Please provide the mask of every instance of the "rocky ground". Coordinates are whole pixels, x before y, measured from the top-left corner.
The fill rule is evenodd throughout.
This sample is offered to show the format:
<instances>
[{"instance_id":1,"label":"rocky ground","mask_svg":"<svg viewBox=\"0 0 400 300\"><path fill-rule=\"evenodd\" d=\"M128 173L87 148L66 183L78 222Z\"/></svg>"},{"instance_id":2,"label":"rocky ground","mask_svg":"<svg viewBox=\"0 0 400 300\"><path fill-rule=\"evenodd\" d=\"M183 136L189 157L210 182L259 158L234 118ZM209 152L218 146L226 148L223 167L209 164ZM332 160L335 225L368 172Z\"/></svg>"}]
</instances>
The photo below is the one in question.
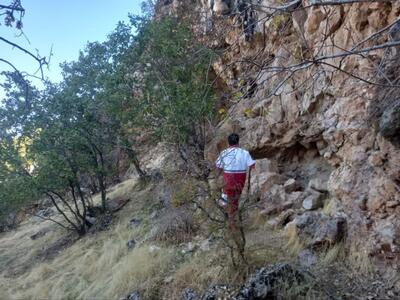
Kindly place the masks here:
<instances>
[{"instance_id":1,"label":"rocky ground","mask_svg":"<svg viewBox=\"0 0 400 300\"><path fill-rule=\"evenodd\" d=\"M50 222L36 217L28 219L16 230L0 235L0 258L2 269L0 276L0 299L140 299L358 299L395 299L400 296L396 274L382 276L382 272L374 266L369 256L344 247L345 223L340 217L333 214L329 205L303 208L308 198L323 199L324 189L315 182L302 192L292 180L286 179L279 185L280 197L285 197L285 209L279 206L266 209L258 197L252 197L244 215L247 265L233 267L225 233L199 211L195 212L189 204L178 207L172 205L182 182L186 184L186 178L181 179L176 175L164 174L151 183L141 184L135 179L128 179L110 190L110 205L123 199L131 199L113 215L108 225L80 239L74 238ZM156 148L168 162L174 155L165 153L165 147ZM255 173L254 192L258 192L260 175ZM40 213L58 217L50 207Z\"/></svg>"},{"instance_id":2,"label":"rocky ground","mask_svg":"<svg viewBox=\"0 0 400 300\"><path fill-rule=\"evenodd\" d=\"M77 241L48 221L36 218L27 219L17 230L0 235L0 299L239 299L400 299L399 259L400 213L400 153L399 149L400 123L398 92L387 86L371 85L368 81L388 79L398 83L398 49L372 51L367 55L355 55L325 60L331 65L317 64L292 72L270 76L272 71L345 51L398 40L400 8L399 1L366 2L321 6L318 1L294 1L297 9L279 15L268 11L287 2L269 0L257 1L223 0L193 2L176 0L158 2L157 15L177 14L183 17L199 12L194 28L203 42L221 54L212 67L217 89L221 122L210 130L205 153L207 162L211 164L226 145L226 136L234 131L240 134L242 144L258 162L252 177L250 193L243 195L247 264L235 268L231 262L230 242L223 228L209 218L224 218L215 203L201 193L208 184L217 192L217 182L211 179L207 182L192 180L182 171L184 164L168 146L160 145L142 151L140 159L153 178L143 185L129 171L124 182L112 188L109 193L110 203L117 207L111 217L103 220L96 230Z\"/></svg>"}]
</instances>

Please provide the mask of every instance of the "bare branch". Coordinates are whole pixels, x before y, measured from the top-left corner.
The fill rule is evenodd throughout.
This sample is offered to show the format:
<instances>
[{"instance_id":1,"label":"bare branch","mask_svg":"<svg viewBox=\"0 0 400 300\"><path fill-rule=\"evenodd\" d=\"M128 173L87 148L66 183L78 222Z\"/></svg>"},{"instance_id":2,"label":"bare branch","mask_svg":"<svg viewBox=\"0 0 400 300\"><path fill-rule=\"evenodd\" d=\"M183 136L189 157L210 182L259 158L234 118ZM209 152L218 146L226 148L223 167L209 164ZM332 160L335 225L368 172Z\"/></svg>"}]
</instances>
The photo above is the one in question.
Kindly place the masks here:
<instances>
[{"instance_id":1,"label":"bare branch","mask_svg":"<svg viewBox=\"0 0 400 300\"><path fill-rule=\"evenodd\" d=\"M34 216L44 220L47 220L53 222L63 228L67 230L73 231L74 229L70 227L66 226L60 222L57 221L50 217L44 217L40 215L36 214L34 214Z\"/></svg>"},{"instance_id":2,"label":"bare branch","mask_svg":"<svg viewBox=\"0 0 400 300\"><path fill-rule=\"evenodd\" d=\"M349 76L359 80L363 82L368 84L373 85L384 87L393 87L400 88L400 85L392 85L394 84L387 85L374 82L372 82L368 80L342 69L341 68L334 65L330 64L326 62L320 62L323 64L333 68L344 73Z\"/></svg>"},{"instance_id":3,"label":"bare branch","mask_svg":"<svg viewBox=\"0 0 400 300\"><path fill-rule=\"evenodd\" d=\"M80 232L80 228L72 221L71 221L61 208L58 205L56 200L51 193L53 191L48 191L44 193L51 199L51 200L53 204L56 208L57 210L71 226L78 232Z\"/></svg>"},{"instance_id":4,"label":"bare branch","mask_svg":"<svg viewBox=\"0 0 400 300\"><path fill-rule=\"evenodd\" d=\"M287 66L279 67L265 67L266 70L279 71L292 70L290 69L296 70L306 68L319 63L325 60L337 58L345 57L353 55L358 55L364 53L370 52L376 50L388 48L393 47L400 46L400 41L393 41L395 42L390 42L358 50L351 50L331 55L327 55L313 58L314 59L309 59L297 64Z\"/></svg>"},{"instance_id":5,"label":"bare branch","mask_svg":"<svg viewBox=\"0 0 400 300\"><path fill-rule=\"evenodd\" d=\"M0 9L5 9L13 11L25 12L25 9L21 6L20 1L16 1L16 4L12 5L1 5L0 3Z\"/></svg>"},{"instance_id":6,"label":"bare branch","mask_svg":"<svg viewBox=\"0 0 400 300\"><path fill-rule=\"evenodd\" d=\"M0 41L2 41L16 48L32 57L33 59L37 61L39 65L39 69L41 73L41 78L44 79L43 66L48 64L46 57L41 57L37 55L36 55L22 47L17 44L10 41L2 37L0 37Z\"/></svg>"},{"instance_id":7,"label":"bare branch","mask_svg":"<svg viewBox=\"0 0 400 300\"><path fill-rule=\"evenodd\" d=\"M357 48L361 45L368 41L373 39L380 35L391 28L392 27L397 23L400 22L400 18L397 18L396 20L380 30L369 36L358 43L352 47L351 51L355 50Z\"/></svg>"},{"instance_id":8,"label":"bare branch","mask_svg":"<svg viewBox=\"0 0 400 300\"><path fill-rule=\"evenodd\" d=\"M22 73L12 64L12 63L7 60L0 58L0 61L5 63L12 67L14 70L16 72L20 74Z\"/></svg>"},{"instance_id":9,"label":"bare branch","mask_svg":"<svg viewBox=\"0 0 400 300\"><path fill-rule=\"evenodd\" d=\"M310 5L303 7L306 8L307 8L315 6L333 6L350 4L359 3L377 3L381 2L386 3L391 2L395 2L398 0L340 0L328 1L320 0L317 0L313 1Z\"/></svg>"}]
</instances>

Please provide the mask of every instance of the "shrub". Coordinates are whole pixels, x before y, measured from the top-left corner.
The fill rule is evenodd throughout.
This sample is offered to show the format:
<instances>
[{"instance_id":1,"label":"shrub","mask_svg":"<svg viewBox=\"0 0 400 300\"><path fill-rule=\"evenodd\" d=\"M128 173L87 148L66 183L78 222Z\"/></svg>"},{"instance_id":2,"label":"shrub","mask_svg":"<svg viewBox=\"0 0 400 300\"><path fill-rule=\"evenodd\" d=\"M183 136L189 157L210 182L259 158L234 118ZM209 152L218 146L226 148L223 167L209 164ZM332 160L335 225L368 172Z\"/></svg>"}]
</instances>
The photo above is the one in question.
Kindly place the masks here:
<instances>
[{"instance_id":1,"label":"shrub","mask_svg":"<svg viewBox=\"0 0 400 300\"><path fill-rule=\"evenodd\" d=\"M160 219L153 233L153 239L169 243L173 243L177 244L189 241L195 233L197 229L192 213L182 208L180 209L165 212Z\"/></svg>"}]
</instances>

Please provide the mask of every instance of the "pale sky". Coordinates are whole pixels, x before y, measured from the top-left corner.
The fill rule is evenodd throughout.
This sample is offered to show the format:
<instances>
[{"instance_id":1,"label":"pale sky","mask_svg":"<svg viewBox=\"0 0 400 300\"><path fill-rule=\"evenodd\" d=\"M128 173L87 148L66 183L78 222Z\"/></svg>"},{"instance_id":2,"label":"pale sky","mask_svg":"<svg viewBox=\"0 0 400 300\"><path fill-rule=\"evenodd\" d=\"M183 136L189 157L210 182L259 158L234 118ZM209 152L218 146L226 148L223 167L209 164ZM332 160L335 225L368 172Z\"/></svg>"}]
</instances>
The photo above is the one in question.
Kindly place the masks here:
<instances>
[{"instance_id":1,"label":"pale sky","mask_svg":"<svg viewBox=\"0 0 400 300\"><path fill-rule=\"evenodd\" d=\"M67 1L55 0L22 0L22 4L26 11L23 21L23 30L29 41L23 37L16 37L17 31L3 26L3 18L0 22L0 36L9 39L35 53L37 48L41 56L48 56L52 48L53 55L50 62L49 70L45 69L45 75L52 81L56 82L61 80L59 64L65 61L72 61L78 58L79 50L83 49L88 41L104 41L109 33L115 28L118 21L128 21L128 13L139 14L142 0L71 0ZM8 60L21 70L33 73L37 70L38 64L31 58L8 45L0 41L0 57ZM0 61L0 72L12 69ZM1 0L1 4L7 4L12 0ZM0 87L0 99L4 94Z\"/></svg>"}]
</instances>

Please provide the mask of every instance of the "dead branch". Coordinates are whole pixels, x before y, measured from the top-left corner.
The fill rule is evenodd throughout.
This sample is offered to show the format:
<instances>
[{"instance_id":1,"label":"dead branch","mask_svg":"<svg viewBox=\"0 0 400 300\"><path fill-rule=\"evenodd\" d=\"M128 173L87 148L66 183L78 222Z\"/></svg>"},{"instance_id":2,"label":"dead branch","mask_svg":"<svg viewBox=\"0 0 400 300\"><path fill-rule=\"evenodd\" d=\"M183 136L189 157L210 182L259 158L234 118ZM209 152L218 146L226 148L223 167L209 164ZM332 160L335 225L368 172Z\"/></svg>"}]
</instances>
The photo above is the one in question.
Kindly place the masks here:
<instances>
[{"instance_id":1,"label":"dead branch","mask_svg":"<svg viewBox=\"0 0 400 300\"><path fill-rule=\"evenodd\" d=\"M47 220L53 222L63 228L67 230L73 231L74 229L70 227L66 226L60 222L57 221L50 217L44 217L40 215L36 214L34 214L34 216L39 218L43 220Z\"/></svg>"},{"instance_id":2,"label":"dead branch","mask_svg":"<svg viewBox=\"0 0 400 300\"><path fill-rule=\"evenodd\" d=\"M46 59L46 57L41 57L37 55L36 55L24 48L13 42L9 41L9 40L2 37L0 37L0 41L2 41L16 48L21 51L30 56L35 60L37 61L39 65L39 69L41 73L41 77L44 81L44 77L43 66L48 65L48 63Z\"/></svg>"},{"instance_id":3,"label":"dead branch","mask_svg":"<svg viewBox=\"0 0 400 300\"><path fill-rule=\"evenodd\" d=\"M14 11L25 12L25 9L22 7L21 2L22 1L14 1L13 4L8 5L4 5L0 4L0 9L4 9Z\"/></svg>"},{"instance_id":4,"label":"dead branch","mask_svg":"<svg viewBox=\"0 0 400 300\"><path fill-rule=\"evenodd\" d=\"M0 61L5 63L12 67L14 70L16 72L20 74L21 74L19 70L10 62L7 60L0 58Z\"/></svg>"}]
</instances>

